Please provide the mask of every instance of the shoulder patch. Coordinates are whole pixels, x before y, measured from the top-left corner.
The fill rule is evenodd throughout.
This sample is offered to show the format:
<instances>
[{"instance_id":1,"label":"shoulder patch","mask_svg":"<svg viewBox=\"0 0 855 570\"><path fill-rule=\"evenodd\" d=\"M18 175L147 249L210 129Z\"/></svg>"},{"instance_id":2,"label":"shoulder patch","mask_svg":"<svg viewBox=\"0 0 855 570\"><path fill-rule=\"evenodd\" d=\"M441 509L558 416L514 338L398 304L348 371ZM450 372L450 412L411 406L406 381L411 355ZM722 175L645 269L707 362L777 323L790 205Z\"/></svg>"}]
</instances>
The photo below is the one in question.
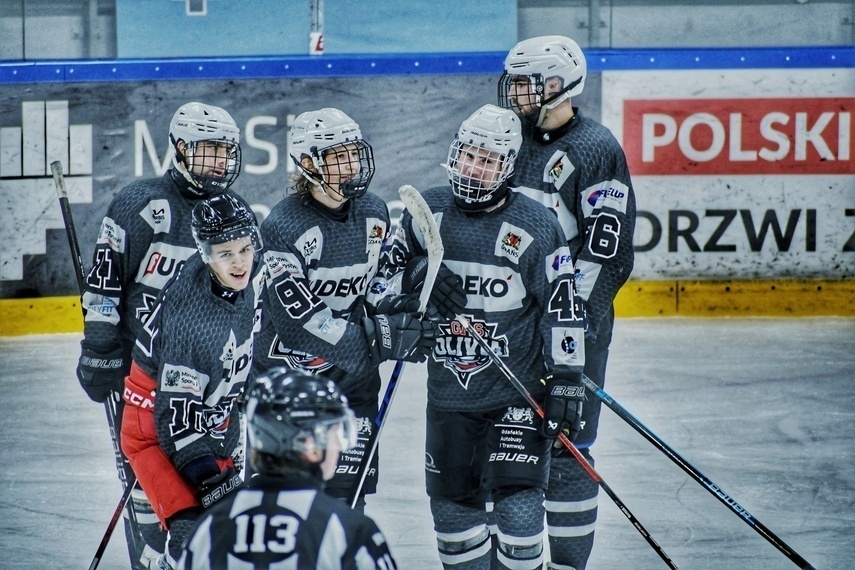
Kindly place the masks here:
<instances>
[{"instance_id":1,"label":"shoulder patch","mask_svg":"<svg viewBox=\"0 0 855 570\"><path fill-rule=\"evenodd\" d=\"M140 212L140 216L148 223L155 233L169 233L171 225L171 211L169 201L165 199L150 200L144 209Z\"/></svg>"},{"instance_id":2,"label":"shoulder patch","mask_svg":"<svg viewBox=\"0 0 855 570\"><path fill-rule=\"evenodd\" d=\"M543 182L551 184L558 190L575 170L575 166L564 151L558 150L553 155L546 164L543 174Z\"/></svg>"},{"instance_id":3,"label":"shoulder patch","mask_svg":"<svg viewBox=\"0 0 855 570\"><path fill-rule=\"evenodd\" d=\"M533 241L531 235L525 230L507 222L503 222L498 235L494 250L494 254L499 257L504 257L516 263L519 263L519 259L528 247Z\"/></svg>"}]
</instances>

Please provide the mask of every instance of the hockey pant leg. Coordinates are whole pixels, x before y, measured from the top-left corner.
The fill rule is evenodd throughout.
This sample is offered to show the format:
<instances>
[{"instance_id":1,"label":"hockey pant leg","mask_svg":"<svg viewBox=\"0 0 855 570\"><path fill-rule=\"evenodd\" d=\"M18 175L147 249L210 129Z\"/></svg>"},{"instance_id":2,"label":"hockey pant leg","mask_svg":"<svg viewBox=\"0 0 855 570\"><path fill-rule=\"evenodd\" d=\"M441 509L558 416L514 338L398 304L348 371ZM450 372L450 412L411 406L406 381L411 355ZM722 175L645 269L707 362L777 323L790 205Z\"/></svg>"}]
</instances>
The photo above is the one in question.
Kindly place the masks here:
<instances>
[{"instance_id":1,"label":"hockey pant leg","mask_svg":"<svg viewBox=\"0 0 855 570\"><path fill-rule=\"evenodd\" d=\"M498 550L496 556L499 569L522 570L533 570L542 568L544 559L543 546L544 532L543 523L544 517L543 490L539 488L513 488L494 491L493 495L494 503L493 512L497 527Z\"/></svg>"},{"instance_id":2,"label":"hockey pant leg","mask_svg":"<svg viewBox=\"0 0 855 570\"><path fill-rule=\"evenodd\" d=\"M152 507L141 488L135 486L131 493L129 504L123 512L125 534L133 569L148 569L151 563L164 551L167 535L156 516ZM122 419L124 414L125 403L123 399L119 398L109 402L108 410L113 416L111 429L114 432L117 448L122 451L121 432ZM134 472L124 452L122 452L124 466L123 483L127 481Z\"/></svg>"},{"instance_id":3,"label":"hockey pant leg","mask_svg":"<svg viewBox=\"0 0 855 570\"><path fill-rule=\"evenodd\" d=\"M486 513L483 504L475 503L471 504L461 501L453 501L441 498L430 498L430 506L437 538L437 546L441 563L446 570L487 570L490 566L490 535L486 522Z\"/></svg>"},{"instance_id":4,"label":"hockey pant leg","mask_svg":"<svg viewBox=\"0 0 855 570\"><path fill-rule=\"evenodd\" d=\"M551 464L550 483L545 495L546 516L549 538L551 565L548 567L556 570L584 570L593 545L597 511L599 486L587 473L574 458L561 455L552 459ZM594 462L587 449L579 450L593 466Z\"/></svg>"}]
</instances>

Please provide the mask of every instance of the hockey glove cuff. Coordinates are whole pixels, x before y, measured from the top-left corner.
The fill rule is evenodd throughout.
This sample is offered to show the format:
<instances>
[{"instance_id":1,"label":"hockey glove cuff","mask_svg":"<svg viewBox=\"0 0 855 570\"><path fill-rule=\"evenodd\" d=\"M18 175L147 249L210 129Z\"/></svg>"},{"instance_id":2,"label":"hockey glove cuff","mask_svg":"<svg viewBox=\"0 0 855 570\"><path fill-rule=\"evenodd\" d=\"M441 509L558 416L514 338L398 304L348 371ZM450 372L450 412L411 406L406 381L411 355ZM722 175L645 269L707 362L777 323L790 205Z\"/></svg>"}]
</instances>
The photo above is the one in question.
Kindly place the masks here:
<instances>
[{"instance_id":1,"label":"hockey glove cuff","mask_svg":"<svg viewBox=\"0 0 855 570\"><path fill-rule=\"evenodd\" d=\"M422 362L433 349L438 335L437 325L429 319L419 320L418 315L411 313L400 313L396 314L380 314L362 319L373 363L377 365L387 360L399 360L413 362Z\"/></svg>"},{"instance_id":2,"label":"hockey glove cuff","mask_svg":"<svg viewBox=\"0 0 855 570\"><path fill-rule=\"evenodd\" d=\"M81 343L81 353L76 371L79 383L91 400L102 404L107 400L111 392L122 393L124 379L129 371L129 362L126 362L124 351L121 347L112 350L99 347L84 340Z\"/></svg>"},{"instance_id":3,"label":"hockey glove cuff","mask_svg":"<svg viewBox=\"0 0 855 570\"><path fill-rule=\"evenodd\" d=\"M451 320L457 315L464 311L467 300L466 294L457 275L441 263L429 300L429 302L444 319ZM419 256L409 261L405 268L402 278L402 290L407 293L420 293L427 273L427 257Z\"/></svg>"},{"instance_id":4,"label":"hockey glove cuff","mask_svg":"<svg viewBox=\"0 0 855 570\"><path fill-rule=\"evenodd\" d=\"M558 374L549 376L543 381L546 386L546 393L544 403L544 416L541 430L543 435L549 438L556 438L563 429L571 441L575 440L580 430L582 409L584 397L584 389L581 383L580 374Z\"/></svg>"}]
</instances>

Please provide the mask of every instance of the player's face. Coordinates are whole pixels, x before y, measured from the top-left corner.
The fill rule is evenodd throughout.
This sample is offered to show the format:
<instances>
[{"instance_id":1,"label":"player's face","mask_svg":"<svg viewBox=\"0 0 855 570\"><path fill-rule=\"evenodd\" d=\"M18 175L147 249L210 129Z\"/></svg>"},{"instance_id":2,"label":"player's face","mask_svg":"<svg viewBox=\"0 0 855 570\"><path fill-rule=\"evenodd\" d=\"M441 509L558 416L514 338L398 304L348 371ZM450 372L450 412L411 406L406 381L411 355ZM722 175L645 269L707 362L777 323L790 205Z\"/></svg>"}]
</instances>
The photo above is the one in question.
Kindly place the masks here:
<instances>
[{"instance_id":1,"label":"player's face","mask_svg":"<svg viewBox=\"0 0 855 570\"><path fill-rule=\"evenodd\" d=\"M517 75L511 77L508 89L508 96L514 108L513 110L520 115L527 115L539 109L536 91L536 81L534 77L525 75Z\"/></svg>"},{"instance_id":2,"label":"player's face","mask_svg":"<svg viewBox=\"0 0 855 570\"><path fill-rule=\"evenodd\" d=\"M196 143L192 158L189 161L189 167L194 174L205 176L210 176L222 178L226 175L230 167L229 161L233 156L234 146L230 143L226 143L210 141L201 141Z\"/></svg>"},{"instance_id":3,"label":"player's face","mask_svg":"<svg viewBox=\"0 0 855 570\"><path fill-rule=\"evenodd\" d=\"M344 426L340 423L336 423L329 427L327 434L327 442L326 453L324 459L320 464L323 478L325 481L329 480L334 476L338 462L340 454L343 450L343 446L344 436L343 432Z\"/></svg>"},{"instance_id":4,"label":"player's face","mask_svg":"<svg viewBox=\"0 0 855 570\"><path fill-rule=\"evenodd\" d=\"M323 173L326 181L331 188L337 192L343 183L357 176L360 172L360 158L358 146L351 143L347 143L330 148L324 151L323 156ZM341 201L345 201L343 197Z\"/></svg>"},{"instance_id":5,"label":"player's face","mask_svg":"<svg viewBox=\"0 0 855 570\"><path fill-rule=\"evenodd\" d=\"M468 181L470 186L490 189L494 187L501 175L502 163L502 154L478 147L467 145L463 145L458 156L458 170L462 178Z\"/></svg>"},{"instance_id":6,"label":"player's face","mask_svg":"<svg viewBox=\"0 0 855 570\"><path fill-rule=\"evenodd\" d=\"M212 245L209 264L211 270L222 285L227 288L238 291L243 290L249 284L254 257L254 248L250 237L248 236L221 244Z\"/></svg>"}]
</instances>

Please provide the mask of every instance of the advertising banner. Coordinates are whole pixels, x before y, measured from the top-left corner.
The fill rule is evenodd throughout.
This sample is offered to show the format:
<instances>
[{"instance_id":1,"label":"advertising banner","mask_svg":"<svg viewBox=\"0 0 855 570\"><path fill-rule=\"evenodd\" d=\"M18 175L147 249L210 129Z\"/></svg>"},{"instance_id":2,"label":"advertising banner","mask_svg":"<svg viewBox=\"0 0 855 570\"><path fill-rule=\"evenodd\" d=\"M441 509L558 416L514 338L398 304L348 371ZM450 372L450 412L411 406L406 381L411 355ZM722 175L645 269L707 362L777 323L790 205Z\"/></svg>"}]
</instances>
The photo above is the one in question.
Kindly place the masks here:
<instances>
[{"instance_id":1,"label":"advertising banner","mask_svg":"<svg viewBox=\"0 0 855 570\"><path fill-rule=\"evenodd\" d=\"M623 145L632 173L638 209L634 279L763 279L796 278L852 279L855 275L855 160L852 145L853 121L855 114L855 69L756 69L748 70L699 70L603 72L602 77L602 119Z\"/></svg>"}]
</instances>

